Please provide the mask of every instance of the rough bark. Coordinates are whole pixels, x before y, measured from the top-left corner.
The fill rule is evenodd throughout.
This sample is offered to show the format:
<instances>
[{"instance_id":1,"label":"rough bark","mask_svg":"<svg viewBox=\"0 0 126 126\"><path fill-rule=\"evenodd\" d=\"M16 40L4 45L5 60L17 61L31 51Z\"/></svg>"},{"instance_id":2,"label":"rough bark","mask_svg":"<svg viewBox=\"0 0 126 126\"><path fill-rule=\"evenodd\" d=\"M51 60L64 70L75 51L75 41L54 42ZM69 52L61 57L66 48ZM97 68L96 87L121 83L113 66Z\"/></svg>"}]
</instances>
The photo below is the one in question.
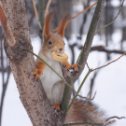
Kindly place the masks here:
<instances>
[{"instance_id":1,"label":"rough bark","mask_svg":"<svg viewBox=\"0 0 126 126\"><path fill-rule=\"evenodd\" d=\"M6 44L5 42L5 47L7 54L9 58L10 66L19 91L21 100L34 126L60 126L63 124L64 116L63 112L54 112L51 108L48 101L43 89L40 81L36 81L32 75L32 71L35 65L33 57L30 53L25 50L32 50L30 42L30 40L28 22L24 0L1 0L7 16L9 23L11 26L12 33L13 33L16 40L15 46L10 47L7 42Z\"/></svg>"}]
</instances>

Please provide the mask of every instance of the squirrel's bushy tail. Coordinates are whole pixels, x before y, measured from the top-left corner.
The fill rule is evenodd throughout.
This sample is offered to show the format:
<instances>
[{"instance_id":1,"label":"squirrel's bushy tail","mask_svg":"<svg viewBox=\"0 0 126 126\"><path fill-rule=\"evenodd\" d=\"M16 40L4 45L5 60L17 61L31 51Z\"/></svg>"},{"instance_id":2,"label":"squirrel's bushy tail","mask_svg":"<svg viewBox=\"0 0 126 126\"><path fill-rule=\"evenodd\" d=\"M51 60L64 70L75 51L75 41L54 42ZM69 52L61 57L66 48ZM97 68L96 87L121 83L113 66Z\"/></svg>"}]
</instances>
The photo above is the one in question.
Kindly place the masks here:
<instances>
[{"instance_id":1,"label":"squirrel's bushy tail","mask_svg":"<svg viewBox=\"0 0 126 126\"><path fill-rule=\"evenodd\" d=\"M77 124L73 126L93 126L91 125L95 126L93 125L98 126L102 126L104 125L106 121L106 117L103 111L100 111L98 107L91 101L87 100L76 99L73 103L70 109L67 114L65 121L65 124L74 123L75 123ZM79 124L82 123L84 124Z\"/></svg>"}]
</instances>

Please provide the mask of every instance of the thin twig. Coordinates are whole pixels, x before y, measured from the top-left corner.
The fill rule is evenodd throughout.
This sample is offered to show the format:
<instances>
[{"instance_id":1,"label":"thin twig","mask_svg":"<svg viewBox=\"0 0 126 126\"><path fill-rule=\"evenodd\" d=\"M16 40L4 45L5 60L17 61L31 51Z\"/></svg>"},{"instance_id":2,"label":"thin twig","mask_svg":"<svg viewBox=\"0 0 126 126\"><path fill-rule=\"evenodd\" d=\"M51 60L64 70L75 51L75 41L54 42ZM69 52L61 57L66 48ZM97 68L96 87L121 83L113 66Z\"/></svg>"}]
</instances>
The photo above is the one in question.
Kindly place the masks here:
<instances>
[{"instance_id":1,"label":"thin twig","mask_svg":"<svg viewBox=\"0 0 126 126\"><path fill-rule=\"evenodd\" d=\"M116 120L115 119L121 120L122 119L126 119L126 117L122 116L122 117L117 116L113 116L108 118L105 120L105 122L104 126L107 126L115 122Z\"/></svg>"},{"instance_id":2,"label":"thin twig","mask_svg":"<svg viewBox=\"0 0 126 126\"><path fill-rule=\"evenodd\" d=\"M110 54L114 53L112 54L126 54L126 51L122 50L114 49L107 49L105 46L101 45L95 45L97 46L92 46L90 50L90 52L97 51L106 53ZM79 49L81 49L79 50L83 49L83 46L76 44L73 45L75 46ZM71 46L72 46L72 45L71 44Z\"/></svg>"},{"instance_id":3,"label":"thin twig","mask_svg":"<svg viewBox=\"0 0 126 126\"><path fill-rule=\"evenodd\" d=\"M88 98L79 94L76 96L82 98L80 99L88 100ZM75 91L75 93L76 93L76 92Z\"/></svg>"},{"instance_id":4,"label":"thin twig","mask_svg":"<svg viewBox=\"0 0 126 126\"><path fill-rule=\"evenodd\" d=\"M89 75L92 71L89 70L84 78L81 83L77 91L75 96L73 98L71 102L68 107L67 112L69 110L74 101L78 95L80 91L81 90L84 83L87 79Z\"/></svg>"},{"instance_id":5,"label":"thin twig","mask_svg":"<svg viewBox=\"0 0 126 126\"><path fill-rule=\"evenodd\" d=\"M36 18L40 29L41 29L41 25L39 21L39 17L38 10L37 11L35 0L32 0L32 3L34 12L35 18Z\"/></svg>"},{"instance_id":6,"label":"thin twig","mask_svg":"<svg viewBox=\"0 0 126 126\"><path fill-rule=\"evenodd\" d=\"M94 46L91 48L91 52L96 51L104 52L110 54L112 53L117 54L126 54L126 52L122 50L112 49L107 49L103 46L101 45L97 45L99 46Z\"/></svg>"},{"instance_id":7,"label":"thin twig","mask_svg":"<svg viewBox=\"0 0 126 126\"><path fill-rule=\"evenodd\" d=\"M52 0L48 0L48 1L45 11L45 18L49 12L49 8L51 4Z\"/></svg>"},{"instance_id":8,"label":"thin twig","mask_svg":"<svg viewBox=\"0 0 126 126\"><path fill-rule=\"evenodd\" d=\"M92 69L92 71L98 70L102 68L106 67L111 64L117 61L123 57L124 56L126 55L124 54L122 54L122 55L111 61L107 63L106 64L96 68Z\"/></svg>"},{"instance_id":9,"label":"thin twig","mask_svg":"<svg viewBox=\"0 0 126 126\"><path fill-rule=\"evenodd\" d=\"M97 123L89 122L83 121L85 122L81 122L69 123L64 124L64 126L70 126L79 125L83 125L86 124L84 125L97 126L104 126L104 124L102 123Z\"/></svg>"},{"instance_id":10,"label":"thin twig","mask_svg":"<svg viewBox=\"0 0 126 126\"><path fill-rule=\"evenodd\" d=\"M83 10L76 14L72 16L71 15L71 19L74 19L75 18L86 11L87 11L97 4L97 2L96 2L91 5L83 9Z\"/></svg>"},{"instance_id":11,"label":"thin twig","mask_svg":"<svg viewBox=\"0 0 126 126\"><path fill-rule=\"evenodd\" d=\"M71 16L68 15L69 20L68 18L67 22L67 26L71 21L71 20L75 19L75 18L86 11L87 11L97 4L97 2L96 2L91 5L83 9L83 10L72 16Z\"/></svg>"},{"instance_id":12,"label":"thin twig","mask_svg":"<svg viewBox=\"0 0 126 126\"><path fill-rule=\"evenodd\" d=\"M89 71L92 70L89 65L87 61L86 65Z\"/></svg>"},{"instance_id":13,"label":"thin twig","mask_svg":"<svg viewBox=\"0 0 126 126\"><path fill-rule=\"evenodd\" d=\"M95 123L91 122L88 122L84 121L86 122L82 122L68 123L64 124L64 126L68 126L81 125L85 125L83 124L94 126L106 126L111 124L115 122L115 121L111 119L125 119L125 117L112 116L114 117L110 117L106 120L105 121L107 122L103 123L97 123L93 122Z\"/></svg>"},{"instance_id":14,"label":"thin twig","mask_svg":"<svg viewBox=\"0 0 126 126\"><path fill-rule=\"evenodd\" d=\"M118 119L118 120L122 119L126 119L126 117L124 116L118 117L120 116L113 116L108 118L107 117L106 121L109 121L113 119Z\"/></svg>"},{"instance_id":15,"label":"thin twig","mask_svg":"<svg viewBox=\"0 0 126 126\"><path fill-rule=\"evenodd\" d=\"M112 121L105 122L103 126L108 126L116 122L114 121L116 120L110 120Z\"/></svg>"},{"instance_id":16,"label":"thin twig","mask_svg":"<svg viewBox=\"0 0 126 126\"><path fill-rule=\"evenodd\" d=\"M93 89L95 84L95 80L97 76L98 72L99 71L95 71L95 72L92 78L91 78L89 91L87 97L90 99L92 99ZM95 94L93 97L93 100L96 94L96 91Z\"/></svg>"},{"instance_id":17,"label":"thin twig","mask_svg":"<svg viewBox=\"0 0 126 126\"><path fill-rule=\"evenodd\" d=\"M90 101L94 100L94 99L96 95L96 91L92 97L85 97L79 94L76 96L79 97L82 99L86 99L84 100Z\"/></svg>"}]
</instances>

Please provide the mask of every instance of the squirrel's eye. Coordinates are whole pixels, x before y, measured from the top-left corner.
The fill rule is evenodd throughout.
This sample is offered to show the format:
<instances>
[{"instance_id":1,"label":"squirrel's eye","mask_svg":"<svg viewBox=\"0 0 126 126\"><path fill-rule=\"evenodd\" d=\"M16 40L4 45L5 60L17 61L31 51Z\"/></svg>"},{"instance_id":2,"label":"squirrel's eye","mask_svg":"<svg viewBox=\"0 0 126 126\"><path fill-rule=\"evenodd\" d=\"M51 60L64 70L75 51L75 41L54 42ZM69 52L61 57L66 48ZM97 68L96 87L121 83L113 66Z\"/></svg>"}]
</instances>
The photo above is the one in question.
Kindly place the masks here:
<instances>
[{"instance_id":1,"label":"squirrel's eye","mask_svg":"<svg viewBox=\"0 0 126 126\"><path fill-rule=\"evenodd\" d=\"M47 42L49 43L47 44L52 45L52 42L50 41Z\"/></svg>"}]
</instances>

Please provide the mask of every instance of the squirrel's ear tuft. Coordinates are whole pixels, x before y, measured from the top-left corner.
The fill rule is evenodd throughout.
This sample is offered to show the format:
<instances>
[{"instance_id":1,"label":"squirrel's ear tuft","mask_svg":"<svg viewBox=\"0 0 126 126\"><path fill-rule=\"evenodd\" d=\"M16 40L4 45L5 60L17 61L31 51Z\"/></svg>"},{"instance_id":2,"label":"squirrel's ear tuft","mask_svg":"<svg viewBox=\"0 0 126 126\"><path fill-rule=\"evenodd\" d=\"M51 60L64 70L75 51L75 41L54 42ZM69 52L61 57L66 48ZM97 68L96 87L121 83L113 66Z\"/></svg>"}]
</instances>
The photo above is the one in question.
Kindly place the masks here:
<instances>
[{"instance_id":1,"label":"squirrel's ear tuft","mask_svg":"<svg viewBox=\"0 0 126 126\"><path fill-rule=\"evenodd\" d=\"M46 37L46 38L50 36L50 31L51 33L50 29L50 25L52 20L53 14L51 11L50 13L49 13L45 16L43 30L43 36Z\"/></svg>"},{"instance_id":2,"label":"squirrel's ear tuft","mask_svg":"<svg viewBox=\"0 0 126 126\"><path fill-rule=\"evenodd\" d=\"M65 32L65 28L66 28L70 20L70 16L68 15L66 15L60 22L56 29L57 33L63 37Z\"/></svg>"}]
</instances>

